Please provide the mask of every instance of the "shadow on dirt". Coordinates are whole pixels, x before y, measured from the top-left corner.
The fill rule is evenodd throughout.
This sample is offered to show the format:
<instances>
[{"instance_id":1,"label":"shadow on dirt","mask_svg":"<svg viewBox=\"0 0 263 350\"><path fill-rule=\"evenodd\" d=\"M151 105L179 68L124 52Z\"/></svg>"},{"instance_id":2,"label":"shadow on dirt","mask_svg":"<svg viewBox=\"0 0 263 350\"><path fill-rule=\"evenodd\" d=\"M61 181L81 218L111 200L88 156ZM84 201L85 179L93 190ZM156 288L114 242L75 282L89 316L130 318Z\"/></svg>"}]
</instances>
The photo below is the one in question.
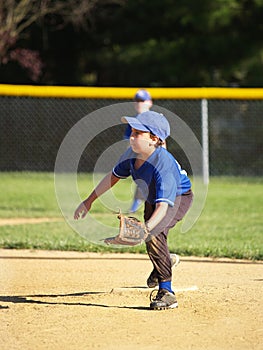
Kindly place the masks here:
<instances>
[{"instance_id":1,"label":"shadow on dirt","mask_svg":"<svg viewBox=\"0 0 263 350\"><path fill-rule=\"evenodd\" d=\"M105 294L109 294L106 292L79 292L81 293L59 294L54 294L42 295L42 294L23 296L0 296L0 302L4 303L23 304L27 304L50 305L55 305L78 306L94 307L109 308L127 309L140 310L151 310L147 307L137 306L124 306L110 305L93 303L75 302L56 301L36 300L33 298L51 298L68 297L72 297L76 296L76 297L88 295ZM9 306L0 306L0 310L2 308L9 308Z\"/></svg>"}]
</instances>

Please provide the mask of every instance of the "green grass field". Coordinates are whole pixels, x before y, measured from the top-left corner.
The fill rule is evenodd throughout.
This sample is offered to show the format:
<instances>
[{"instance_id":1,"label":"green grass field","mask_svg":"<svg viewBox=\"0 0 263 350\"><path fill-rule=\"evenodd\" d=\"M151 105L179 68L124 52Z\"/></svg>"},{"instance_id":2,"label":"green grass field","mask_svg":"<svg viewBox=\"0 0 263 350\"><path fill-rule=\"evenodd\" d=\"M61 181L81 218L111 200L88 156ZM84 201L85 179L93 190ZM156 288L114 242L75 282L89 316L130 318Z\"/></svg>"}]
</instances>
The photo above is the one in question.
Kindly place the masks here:
<instances>
[{"instance_id":1,"label":"green grass field","mask_svg":"<svg viewBox=\"0 0 263 350\"><path fill-rule=\"evenodd\" d=\"M175 252L183 256L225 257L258 260L263 260L263 199L262 192L263 178L239 178L229 177L215 178L211 177L206 203L199 219L187 233L180 233L180 224L169 232L169 245L171 252ZM50 173L0 173L0 248L15 248L92 251L108 251L145 253L145 245L133 248L115 249L90 243L73 230L63 219L56 200L54 185L54 176ZM32 224L6 225L1 224L1 219L14 218L47 218L58 218L58 222ZM97 201L92 209L99 219L112 221L116 219ZM92 188L92 176L82 174L79 178L79 185L83 196ZM127 196L127 180L119 182L115 190L117 195L121 197ZM142 211L136 215L141 219Z\"/></svg>"}]
</instances>

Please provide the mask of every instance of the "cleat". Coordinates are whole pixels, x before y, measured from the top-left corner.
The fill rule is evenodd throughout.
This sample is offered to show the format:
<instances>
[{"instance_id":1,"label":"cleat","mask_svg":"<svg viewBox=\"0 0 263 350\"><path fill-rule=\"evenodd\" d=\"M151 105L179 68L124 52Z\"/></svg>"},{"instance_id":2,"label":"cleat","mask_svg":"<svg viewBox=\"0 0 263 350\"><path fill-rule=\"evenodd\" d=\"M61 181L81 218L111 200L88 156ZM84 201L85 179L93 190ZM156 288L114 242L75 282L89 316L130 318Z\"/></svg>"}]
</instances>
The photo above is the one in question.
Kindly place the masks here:
<instances>
[{"instance_id":1,"label":"cleat","mask_svg":"<svg viewBox=\"0 0 263 350\"><path fill-rule=\"evenodd\" d=\"M160 289L155 297L153 297L153 292L155 292L155 290L153 291L152 292L150 296L150 309L155 310L160 310L173 309L178 307L178 304L174 293L172 293L165 289Z\"/></svg>"},{"instance_id":2,"label":"cleat","mask_svg":"<svg viewBox=\"0 0 263 350\"><path fill-rule=\"evenodd\" d=\"M154 287L158 286L158 280L155 269L153 270L147 280L147 286L150 288L156 288ZM173 267L177 266L180 262L180 260L179 255L175 254L170 254L171 263L171 267Z\"/></svg>"}]
</instances>

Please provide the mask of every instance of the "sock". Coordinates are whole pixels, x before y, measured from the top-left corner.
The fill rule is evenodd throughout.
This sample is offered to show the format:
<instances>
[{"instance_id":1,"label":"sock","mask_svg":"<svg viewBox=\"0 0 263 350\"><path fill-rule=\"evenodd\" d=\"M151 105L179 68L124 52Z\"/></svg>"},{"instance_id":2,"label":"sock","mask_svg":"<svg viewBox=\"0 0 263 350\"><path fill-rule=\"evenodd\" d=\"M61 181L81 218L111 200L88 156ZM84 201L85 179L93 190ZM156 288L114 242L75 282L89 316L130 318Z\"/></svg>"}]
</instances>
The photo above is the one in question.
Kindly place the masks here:
<instances>
[{"instance_id":1,"label":"sock","mask_svg":"<svg viewBox=\"0 0 263 350\"><path fill-rule=\"evenodd\" d=\"M159 289L165 289L169 291L170 293L174 293L173 292L171 284L171 281L168 281L164 282L159 282Z\"/></svg>"}]
</instances>

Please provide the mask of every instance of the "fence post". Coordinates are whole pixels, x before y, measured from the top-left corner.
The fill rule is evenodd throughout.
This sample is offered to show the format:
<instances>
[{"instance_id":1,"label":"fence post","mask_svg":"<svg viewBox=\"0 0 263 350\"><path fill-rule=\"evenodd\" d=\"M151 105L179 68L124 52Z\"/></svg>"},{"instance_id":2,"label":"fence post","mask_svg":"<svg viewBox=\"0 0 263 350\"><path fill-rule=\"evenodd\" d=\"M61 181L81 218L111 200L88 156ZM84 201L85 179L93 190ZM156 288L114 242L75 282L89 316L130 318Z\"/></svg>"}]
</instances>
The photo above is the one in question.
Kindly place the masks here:
<instances>
[{"instance_id":1,"label":"fence post","mask_svg":"<svg viewBox=\"0 0 263 350\"><path fill-rule=\"evenodd\" d=\"M203 174L203 181L206 186L209 182L209 141L208 120L208 103L207 99L202 99L201 102L201 107L202 127L202 150Z\"/></svg>"}]
</instances>

